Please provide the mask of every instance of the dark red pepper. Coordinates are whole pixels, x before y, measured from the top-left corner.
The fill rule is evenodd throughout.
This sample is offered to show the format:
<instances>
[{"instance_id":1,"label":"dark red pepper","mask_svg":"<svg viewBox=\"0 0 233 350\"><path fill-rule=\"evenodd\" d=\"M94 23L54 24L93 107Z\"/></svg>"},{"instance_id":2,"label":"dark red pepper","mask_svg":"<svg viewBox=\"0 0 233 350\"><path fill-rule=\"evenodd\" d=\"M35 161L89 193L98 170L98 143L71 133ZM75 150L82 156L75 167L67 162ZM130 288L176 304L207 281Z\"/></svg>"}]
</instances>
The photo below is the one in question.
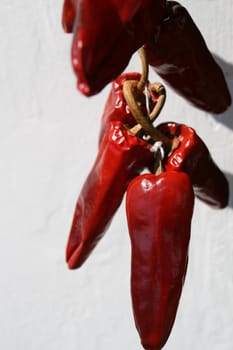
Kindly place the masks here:
<instances>
[{"instance_id":1,"label":"dark red pepper","mask_svg":"<svg viewBox=\"0 0 233 350\"><path fill-rule=\"evenodd\" d=\"M148 42L146 46L149 64L154 68L154 70L180 94L193 104L198 107L209 112L217 113L221 113L225 111L231 103L231 98L223 73L208 49L204 40L199 30L186 9L178 3L174 1L167 1L167 9L164 18L161 22L159 35L155 32L155 38L152 42Z\"/></svg>"},{"instance_id":2,"label":"dark red pepper","mask_svg":"<svg viewBox=\"0 0 233 350\"><path fill-rule=\"evenodd\" d=\"M160 124L157 128L167 136L173 138L174 136L178 137L180 143L178 148L168 157L164 161L165 169L169 171L172 170L186 172L190 177L194 187L195 195L201 200L213 207L218 208L223 208L227 206L229 198L229 187L228 182L225 176L215 163L213 160L207 147L201 139L196 133L194 129L185 125L172 122Z\"/></svg>"},{"instance_id":3,"label":"dark red pepper","mask_svg":"<svg viewBox=\"0 0 233 350\"><path fill-rule=\"evenodd\" d=\"M140 175L131 182L127 190L126 205L129 232L131 240L132 251L131 270L131 292L135 322L144 350L160 350L166 342L171 331L175 318L185 276L188 257L188 248L190 236L190 231L194 200L192 185L187 174L180 172L166 172L159 175L148 174Z\"/></svg>"},{"instance_id":4,"label":"dark red pepper","mask_svg":"<svg viewBox=\"0 0 233 350\"><path fill-rule=\"evenodd\" d=\"M109 124L99 148L97 157L78 198L67 246L66 257L69 268L73 269L80 267L89 255L103 235L111 221L112 218L120 204L126 190L128 183L153 161L153 155L150 151L150 145L144 141L130 134L123 126L121 122L115 121Z\"/></svg>"},{"instance_id":5,"label":"dark red pepper","mask_svg":"<svg viewBox=\"0 0 233 350\"><path fill-rule=\"evenodd\" d=\"M122 0L80 0L79 3L75 23L75 29L72 47L72 62L74 71L78 78L78 87L81 92L86 95L92 95L97 93L105 87L105 85L119 76L126 67L133 53L137 51L158 30L160 20L165 10L166 0L132 0L128 1Z\"/></svg>"}]
</instances>

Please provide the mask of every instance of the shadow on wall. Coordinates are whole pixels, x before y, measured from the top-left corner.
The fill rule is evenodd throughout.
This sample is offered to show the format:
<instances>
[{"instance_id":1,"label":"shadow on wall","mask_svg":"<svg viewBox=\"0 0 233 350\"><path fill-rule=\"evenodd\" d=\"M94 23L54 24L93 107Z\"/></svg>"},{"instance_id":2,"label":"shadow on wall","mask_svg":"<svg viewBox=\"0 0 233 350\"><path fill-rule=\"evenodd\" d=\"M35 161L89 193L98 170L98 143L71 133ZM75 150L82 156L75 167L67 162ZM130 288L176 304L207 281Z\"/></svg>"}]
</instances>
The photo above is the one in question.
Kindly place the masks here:
<instances>
[{"instance_id":1,"label":"shadow on wall","mask_svg":"<svg viewBox=\"0 0 233 350\"><path fill-rule=\"evenodd\" d=\"M228 127L229 129L233 130L233 63L230 63L225 61L220 57L216 55L214 55L214 57L216 61L222 69L226 79L232 98L232 104L226 112L222 115L213 115L213 117L216 121L221 123ZM226 172L225 174L228 180L229 184L230 192L229 207L233 208L233 174L228 173Z\"/></svg>"},{"instance_id":2,"label":"shadow on wall","mask_svg":"<svg viewBox=\"0 0 233 350\"><path fill-rule=\"evenodd\" d=\"M214 54L215 55L213 55L216 61L222 69L226 79L230 93L232 97L232 104L226 112L222 115L213 115L213 118L217 121L223 124L228 127L228 128L233 130L233 63L230 63L225 61L220 57ZM216 85L216 89L218 88Z\"/></svg>"},{"instance_id":3,"label":"shadow on wall","mask_svg":"<svg viewBox=\"0 0 233 350\"><path fill-rule=\"evenodd\" d=\"M224 173L229 183L230 193L229 203L228 206L232 208L233 208L233 174L231 174L226 172Z\"/></svg>"}]
</instances>

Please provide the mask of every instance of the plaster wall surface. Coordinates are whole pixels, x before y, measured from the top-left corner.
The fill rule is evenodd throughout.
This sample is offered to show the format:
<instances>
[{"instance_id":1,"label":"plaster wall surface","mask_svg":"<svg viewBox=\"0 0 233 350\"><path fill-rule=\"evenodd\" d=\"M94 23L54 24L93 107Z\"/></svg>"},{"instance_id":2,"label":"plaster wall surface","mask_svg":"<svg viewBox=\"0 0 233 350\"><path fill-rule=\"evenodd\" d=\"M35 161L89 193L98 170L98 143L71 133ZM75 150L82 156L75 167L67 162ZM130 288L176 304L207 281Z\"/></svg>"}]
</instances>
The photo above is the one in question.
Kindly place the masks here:
<instances>
[{"instance_id":1,"label":"plaster wall surface","mask_svg":"<svg viewBox=\"0 0 233 350\"><path fill-rule=\"evenodd\" d=\"M96 156L98 132L101 116L110 87L108 86L98 95L88 99L80 95L75 86L75 79L70 64L70 36L63 33L60 21L63 1L1 0L0 9L0 62L0 210L0 348L6 350L97 350L142 349L134 325L130 296L130 243L128 235L124 204L119 209L107 233L90 257L80 270L68 271L65 262L65 247L77 196ZM233 198L231 193L229 206L223 210L213 210L197 200L193 219L188 272L175 324L164 350L232 350L233 314ZM210 149L214 159L226 174L232 191L233 181L233 111L232 107L224 114L216 116L201 111L191 106L167 87L167 101L159 121L174 120L194 127ZM223 69L232 94L233 91L233 4L231 0L185 0L181 3L186 6L202 32L210 49ZM127 68L128 71L140 71L140 60L135 55ZM151 70L149 79L155 82L158 78Z\"/></svg>"}]
</instances>

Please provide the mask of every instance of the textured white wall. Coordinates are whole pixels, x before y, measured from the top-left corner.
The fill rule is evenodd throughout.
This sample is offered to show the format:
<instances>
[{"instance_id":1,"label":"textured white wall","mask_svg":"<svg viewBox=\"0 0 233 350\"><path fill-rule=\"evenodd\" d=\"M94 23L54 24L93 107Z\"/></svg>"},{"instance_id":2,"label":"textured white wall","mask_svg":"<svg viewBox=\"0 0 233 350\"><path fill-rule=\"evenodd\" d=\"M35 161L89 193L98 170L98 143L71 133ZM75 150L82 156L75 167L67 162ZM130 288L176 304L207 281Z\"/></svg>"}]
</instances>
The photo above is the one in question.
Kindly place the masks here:
<instances>
[{"instance_id":1,"label":"textured white wall","mask_svg":"<svg viewBox=\"0 0 233 350\"><path fill-rule=\"evenodd\" d=\"M1 113L0 142L0 307L0 348L6 350L96 350L141 349L132 316L129 285L130 263L130 248L125 215L124 204L118 211L108 232L81 270L69 271L64 262L65 245L77 196L96 154L99 123L109 86L99 95L88 99L80 95L75 88L75 81L69 62L70 36L63 33L60 22L62 1L1 0L0 9L1 62L0 69L0 109ZM232 216L233 200L232 195L229 207L221 211L214 210L197 201L194 214L188 273L175 325L165 349L214 350L231 350L233 329L233 223ZM172 120L181 121L195 128L211 150L213 157L226 173L232 188L233 184L233 117L232 108L224 114L217 117L201 112L167 89L167 103L159 121ZM230 88L233 93L233 6L231 0L184 0L183 4L187 7L204 35L209 47L222 65ZM127 70L140 70L139 60L134 58ZM151 71L149 80L154 81L158 78Z\"/></svg>"}]
</instances>

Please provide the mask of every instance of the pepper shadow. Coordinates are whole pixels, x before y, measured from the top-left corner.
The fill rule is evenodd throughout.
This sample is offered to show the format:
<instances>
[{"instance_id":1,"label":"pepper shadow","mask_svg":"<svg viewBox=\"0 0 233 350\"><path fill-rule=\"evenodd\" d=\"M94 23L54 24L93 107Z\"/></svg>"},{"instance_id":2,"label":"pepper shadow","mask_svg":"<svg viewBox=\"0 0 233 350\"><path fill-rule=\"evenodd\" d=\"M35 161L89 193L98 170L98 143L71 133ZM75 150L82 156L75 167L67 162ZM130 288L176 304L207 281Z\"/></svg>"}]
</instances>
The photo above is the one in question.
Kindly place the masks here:
<instances>
[{"instance_id":1,"label":"pepper shadow","mask_svg":"<svg viewBox=\"0 0 233 350\"><path fill-rule=\"evenodd\" d=\"M229 207L233 208L233 174L226 172L224 172L225 175L229 183L229 188L230 194L228 206Z\"/></svg>"},{"instance_id":2,"label":"pepper shadow","mask_svg":"<svg viewBox=\"0 0 233 350\"><path fill-rule=\"evenodd\" d=\"M232 103L231 105L226 112L220 115L212 115L214 119L218 122L223 124L230 129L233 130L233 63L228 62L223 59L219 56L215 54L213 54L214 58L221 68L223 72L228 85L229 90L232 98ZM226 172L225 173L229 183L230 195L229 202L228 206L232 208L233 208L233 174Z\"/></svg>"},{"instance_id":3,"label":"pepper shadow","mask_svg":"<svg viewBox=\"0 0 233 350\"><path fill-rule=\"evenodd\" d=\"M228 62L223 59L217 55L213 53L214 58L221 68L224 74L232 99L232 103L225 113L218 115L214 114L213 117L215 120L223 124L229 128L229 129L233 130L233 63ZM218 86L216 86L217 90Z\"/></svg>"}]
</instances>

